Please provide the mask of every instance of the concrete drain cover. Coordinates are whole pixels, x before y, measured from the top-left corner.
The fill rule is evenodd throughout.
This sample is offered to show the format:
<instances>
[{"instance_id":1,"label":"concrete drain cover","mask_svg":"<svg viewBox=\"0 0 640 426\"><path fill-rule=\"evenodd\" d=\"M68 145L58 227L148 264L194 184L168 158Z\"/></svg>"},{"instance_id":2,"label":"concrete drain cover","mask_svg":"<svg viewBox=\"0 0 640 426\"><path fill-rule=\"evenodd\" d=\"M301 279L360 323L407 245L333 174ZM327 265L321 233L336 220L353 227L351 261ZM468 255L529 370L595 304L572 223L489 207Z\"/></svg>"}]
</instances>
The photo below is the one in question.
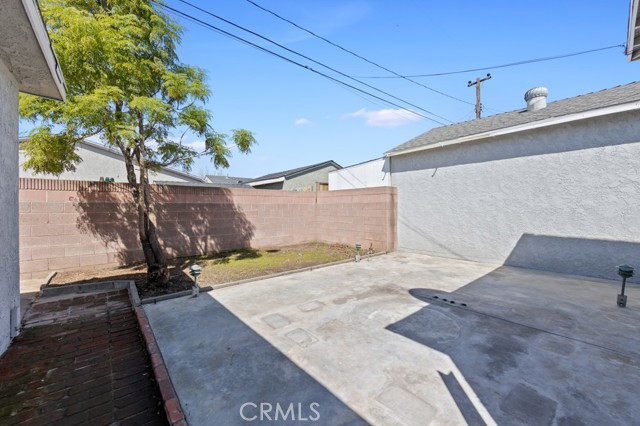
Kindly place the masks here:
<instances>
[{"instance_id":1,"label":"concrete drain cover","mask_svg":"<svg viewBox=\"0 0 640 426\"><path fill-rule=\"evenodd\" d=\"M272 328L275 329L281 328L290 324L290 322L288 318L280 314L271 314L261 318L263 322L264 322Z\"/></svg>"},{"instance_id":2,"label":"concrete drain cover","mask_svg":"<svg viewBox=\"0 0 640 426\"><path fill-rule=\"evenodd\" d=\"M296 343L302 347L307 347L316 342L317 342L317 339L303 329L295 329L285 334L285 336Z\"/></svg>"},{"instance_id":3,"label":"concrete drain cover","mask_svg":"<svg viewBox=\"0 0 640 426\"><path fill-rule=\"evenodd\" d=\"M306 312L312 311L318 309L323 306L323 303L313 300L315 301L308 302L304 304L298 306L298 307L301 311Z\"/></svg>"},{"instance_id":4,"label":"concrete drain cover","mask_svg":"<svg viewBox=\"0 0 640 426\"><path fill-rule=\"evenodd\" d=\"M436 410L433 406L405 389L394 386L391 386L384 390L381 394L377 396L376 400L393 412L401 421L407 425L416 426L422 426L430 423L429 419L435 418Z\"/></svg>"}]
</instances>

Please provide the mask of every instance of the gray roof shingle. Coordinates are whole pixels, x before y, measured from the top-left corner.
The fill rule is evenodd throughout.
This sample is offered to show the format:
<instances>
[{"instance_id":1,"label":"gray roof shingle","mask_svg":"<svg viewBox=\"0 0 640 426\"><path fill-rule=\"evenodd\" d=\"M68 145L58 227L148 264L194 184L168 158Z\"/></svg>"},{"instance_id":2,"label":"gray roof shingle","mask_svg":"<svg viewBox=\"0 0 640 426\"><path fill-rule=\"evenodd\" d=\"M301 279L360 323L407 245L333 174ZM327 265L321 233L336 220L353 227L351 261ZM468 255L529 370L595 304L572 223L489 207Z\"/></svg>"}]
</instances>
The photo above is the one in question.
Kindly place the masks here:
<instances>
[{"instance_id":1,"label":"gray roof shingle","mask_svg":"<svg viewBox=\"0 0 640 426\"><path fill-rule=\"evenodd\" d=\"M332 165L338 169L343 168L338 164L331 160L323 162L301 167L284 171L269 174L255 178L245 182L246 183L274 179L282 177L286 178L306 171L309 171L327 166Z\"/></svg>"},{"instance_id":2,"label":"gray roof shingle","mask_svg":"<svg viewBox=\"0 0 640 426\"><path fill-rule=\"evenodd\" d=\"M635 82L619 86L608 89L548 103L546 108L530 112L526 108L483 118L436 128L430 130L390 150L386 154L398 153L407 150L440 143L459 138L510 127L531 123L542 120L624 104L640 100L640 82Z\"/></svg>"},{"instance_id":3,"label":"gray roof shingle","mask_svg":"<svg viewBox=\"0 0 640 426\"><path fill-rule=\"evenodd\" d=\"M238 177L222 176L210 175L206 175L206 178L210 181L212 185L219 187L233 187L250 188L250 186L243 183L252 180L249 178Z\"/></svg>"}]
</instances>

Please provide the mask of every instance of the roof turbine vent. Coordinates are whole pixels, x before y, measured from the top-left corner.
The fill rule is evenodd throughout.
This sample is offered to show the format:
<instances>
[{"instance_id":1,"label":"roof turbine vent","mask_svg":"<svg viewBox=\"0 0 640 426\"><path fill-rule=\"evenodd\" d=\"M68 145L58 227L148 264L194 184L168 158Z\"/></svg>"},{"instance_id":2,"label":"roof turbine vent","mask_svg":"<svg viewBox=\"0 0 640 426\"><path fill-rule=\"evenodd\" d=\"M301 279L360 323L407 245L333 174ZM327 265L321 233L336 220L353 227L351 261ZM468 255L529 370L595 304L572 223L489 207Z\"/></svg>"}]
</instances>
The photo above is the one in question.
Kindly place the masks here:
<instances>
[{"instance_id":1,"label":"roof turbine vent","mask_svg":"<svg viewBox=\"0 0 640 426\"><path fill-rule=\"evenodd\" d=\"M536 111L546 107L547 105L546 100L548 93L548 89L544 87L535 87L525 92L524 98L527 103L527 111Z\"/></svg>"}]
</instances>

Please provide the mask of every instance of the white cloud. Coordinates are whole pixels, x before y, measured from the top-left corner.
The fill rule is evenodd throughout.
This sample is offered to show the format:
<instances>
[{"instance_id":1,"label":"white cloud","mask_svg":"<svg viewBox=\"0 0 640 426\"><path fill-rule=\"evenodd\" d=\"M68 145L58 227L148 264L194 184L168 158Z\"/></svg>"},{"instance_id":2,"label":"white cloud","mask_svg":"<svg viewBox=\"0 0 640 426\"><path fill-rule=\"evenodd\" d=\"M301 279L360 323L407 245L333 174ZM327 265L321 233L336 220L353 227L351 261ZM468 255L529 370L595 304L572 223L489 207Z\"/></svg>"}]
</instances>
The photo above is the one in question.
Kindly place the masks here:
<instances>
[{"instance_id":1,"label":"white cloud","mask_svg":"<svg viewBox=\"0 0 640 426\"><path fill-rule=\"evenodd\" d=\"M197 140L192 142L183 144L186 146L193 149L198 152L201 153L205 150L206 146L204 141ZM238 151L238 146L233 143L225 143L226 146L229 151L233 154L233 153Z\"/></svg>"},{"instance_id":2,"label":"white cloud","mask_svg":"<svg viewBox=\"0 0 640 426\"><path fill-rule=\"evenodd\" d=\"M385 109L374 111L368 111L364 108L352 113L345 114L342 118L360 117L364 118L367 125L378 127L395 127L405 125L420 119L420 117L405 109Z\"/></svg>"},{"instance_id":3,"label":"white cloud","mask_svg":"<svg viewBox=\"0 0 640 426\"><path fill-rule=\"evenodd\" d=\"M299 118L294 121L295 126L312 126L315 124L306 118Z\"/></svg>"},{"instance_id":4,"label":"white cloud","mask_svg":"<svg viewBox=\"0 0 640 426\"><path fill-rule=\"evenodd\" d=\"M197 141L195 141L185 144L186 146L191 148L199 152L201 152L205 150L205 142L196 140Z\"/></svg>"}]
</instances>

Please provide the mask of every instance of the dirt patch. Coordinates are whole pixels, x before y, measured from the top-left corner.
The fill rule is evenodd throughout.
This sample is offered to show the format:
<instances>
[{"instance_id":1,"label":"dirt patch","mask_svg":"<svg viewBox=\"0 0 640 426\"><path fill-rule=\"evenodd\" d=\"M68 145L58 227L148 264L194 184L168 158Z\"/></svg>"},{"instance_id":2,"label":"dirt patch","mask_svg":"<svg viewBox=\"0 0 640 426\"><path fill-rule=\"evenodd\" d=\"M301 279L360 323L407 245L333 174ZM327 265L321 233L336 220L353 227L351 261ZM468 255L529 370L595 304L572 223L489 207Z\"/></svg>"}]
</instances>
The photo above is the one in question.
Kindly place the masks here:
<instances>
[{"instance_id":1,"label":"dirt patch","mask_svg":"<svg viewBox=\"0 0 640 426\"><path fill-rule=\"evenodd\" d=\"M266 249L244 249L207 255L173 259L170 265L171 281L167 287L151 287L146 282L146 266L141 264L105 269L89 269L58 273L49 285L63 285L116 280L134 280L141 297L145 298L192 289L193 280L189 273L189 267L194 264L202 266L202 274L198 280L200 286L213 286L230 282L320 265L353 258L355 254L353 247L337 244L310 243L306 244Z\"/></svg>"}]
</instances>

